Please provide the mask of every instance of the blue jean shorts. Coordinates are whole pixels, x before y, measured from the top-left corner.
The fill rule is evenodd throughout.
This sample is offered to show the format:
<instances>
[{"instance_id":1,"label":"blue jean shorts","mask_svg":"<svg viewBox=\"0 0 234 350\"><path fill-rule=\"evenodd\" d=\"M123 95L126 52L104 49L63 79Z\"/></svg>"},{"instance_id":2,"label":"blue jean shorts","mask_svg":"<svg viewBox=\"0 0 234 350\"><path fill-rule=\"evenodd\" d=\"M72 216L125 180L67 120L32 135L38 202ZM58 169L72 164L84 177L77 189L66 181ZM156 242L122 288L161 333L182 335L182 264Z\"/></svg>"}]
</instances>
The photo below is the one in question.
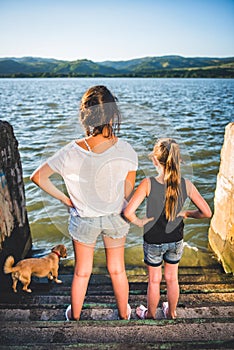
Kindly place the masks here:
<instances>
[{"instance_id":1,"label":"blue jean shorts","mask_svg":"<svg viewBox=\"0 0 234 350\"><path fill-rule=\"evenodd\" d=\"M124 220L120 214L111 214L106 216L94 217L82 217L75 215L71 212L68 229L71 236L74 240L87 244L91 244L95 243L99 235L103 235L115 239L119 239L125 237L128 233L130 225Z\"/></svg>"},{"instance_id":2,"label":"blue jean shorts","mask_svg":"<svg viewBox=\"0 0 234 350\"><path fill-rule=\"evenodd\" d=\"M183 240L179 240L181 241L168 243L158 244L149 244L146 242L144 242L144 261L147 265L155 267L159 266L162 264L163 260L168 263L172 264L176 264L179 263L183 253Z\"/></svg>"}]
</instances>

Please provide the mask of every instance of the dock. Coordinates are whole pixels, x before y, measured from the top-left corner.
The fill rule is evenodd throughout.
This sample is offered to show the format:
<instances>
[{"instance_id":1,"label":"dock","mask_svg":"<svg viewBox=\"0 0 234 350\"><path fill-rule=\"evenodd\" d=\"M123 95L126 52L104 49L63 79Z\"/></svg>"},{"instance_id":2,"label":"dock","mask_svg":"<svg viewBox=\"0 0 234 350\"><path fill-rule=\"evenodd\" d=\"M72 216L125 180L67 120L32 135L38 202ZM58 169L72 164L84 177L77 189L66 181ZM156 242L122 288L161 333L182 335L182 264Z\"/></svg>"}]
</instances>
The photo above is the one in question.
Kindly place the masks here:
<instances>
[{"instance_id":1,"label":"dock","mask_svg":"<svg viewBox=\"0 0 234 350\"><path fill-rule=\"evenodd\" d=\"M69 267L60 268L60 278L64 283L57 284L46 279L33 278L31 285L32 293L22 292L22 285L18 282L18 292L15 293L9 288L2 292L0 296L0 349L75 349L101 349L105 350L146 349L234 349L234 278L232 274L226 274L222 272L221 268L181 267L179 271L180 295L176 320L166 320L163 316L161 305L166 299L166 291L165 280L161 285L161 297L156 320L139 320L136 315L135 310L138 305L142 304L146 305L147 277L146 273L137 274L129 269L128 274L130 289L129 302L132 308L131 321L119 320L110 279L107 273L93 274L91 277L80 321L67 322L64 315L65 309L70 303L70 292L73 270Z\"/></svg>"}]
</instances>

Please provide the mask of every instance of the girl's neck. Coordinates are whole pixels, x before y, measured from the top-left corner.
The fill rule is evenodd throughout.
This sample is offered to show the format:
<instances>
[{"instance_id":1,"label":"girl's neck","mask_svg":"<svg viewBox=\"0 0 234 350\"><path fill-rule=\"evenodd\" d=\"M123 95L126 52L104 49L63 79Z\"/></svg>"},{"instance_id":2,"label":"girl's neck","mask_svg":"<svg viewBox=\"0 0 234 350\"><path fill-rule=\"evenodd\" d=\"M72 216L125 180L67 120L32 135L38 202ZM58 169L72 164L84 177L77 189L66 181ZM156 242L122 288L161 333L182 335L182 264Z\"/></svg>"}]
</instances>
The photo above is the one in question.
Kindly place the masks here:
<instances>
[{"instance_id":1,"label":"girl's neck","mask_svg":"<svg viewBox=\"0 0 234 350\"><path fill-rule=\"evenodd\" d=\"M163 184L166 182L164 181L165 175L165 169L163 165L161 165L158 161L156 164L155 162L156 169L158 173L158 174L155 178L159 183Z\"/></svg>"},{"instance_id":2,"label":"girl's neck","mask_svg":"<svg viewBox=\"0 0 234 350\"><path fill-rule=\"evenodd\" d=\"M118 138L114 135L112 135L112 136L108 138L103 136L102 134L99 134L95 136L94 135L86 136L85 139L88 140L94 140L98 142L103 141L108 141L117 139Z\"/></svg>"},{"instance_id":3,"label":"girl's neck","mask_svg":"<svg viewBox=\"0 0 234 350\"><path fill-rule=\"evenodd\" d=\"M164 178L164 174L159 174L161 175L157 175L155 178L159 183L164 184L165 184Z\"/></svg>"},{"instance_id":4,"label":"girl's neck","mask_svg":"<svg viewBox=\"0 0 234 350\"><path fill-rule=\"evenodd\" d=\"M105 138L102 134L101 134L94 136L92 135L85 138L85 139L88 143L91 149L94 153L101 153L105 151L116 143L118 139L117 137L113 135L113 136L109 138Z\"/></svg>"}]
</instances>

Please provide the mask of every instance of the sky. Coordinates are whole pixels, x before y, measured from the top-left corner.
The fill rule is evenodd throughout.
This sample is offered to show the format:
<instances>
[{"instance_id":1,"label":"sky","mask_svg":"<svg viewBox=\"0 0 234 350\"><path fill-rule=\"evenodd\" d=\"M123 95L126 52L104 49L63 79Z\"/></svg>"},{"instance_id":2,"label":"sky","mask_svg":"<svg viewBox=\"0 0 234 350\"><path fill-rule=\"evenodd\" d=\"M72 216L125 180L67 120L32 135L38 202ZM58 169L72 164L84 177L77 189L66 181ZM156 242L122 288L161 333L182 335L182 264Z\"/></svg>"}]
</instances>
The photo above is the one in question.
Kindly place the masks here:
<instances>
[{"instance_id":1,"label":"sky","mask_svg":"<svg viewBox=\"0 0 234 350\"><path fill-rule=\"evenodd\" d=\"M234 0L108 0L41 0L37 1L31 0L0 0L0 57L21 57L28 56L60 59L69 61L86 58L98 62L108 60L124 60L149 56L179 55L186 57L234 57Z\"/></svg>"}]
</instances>

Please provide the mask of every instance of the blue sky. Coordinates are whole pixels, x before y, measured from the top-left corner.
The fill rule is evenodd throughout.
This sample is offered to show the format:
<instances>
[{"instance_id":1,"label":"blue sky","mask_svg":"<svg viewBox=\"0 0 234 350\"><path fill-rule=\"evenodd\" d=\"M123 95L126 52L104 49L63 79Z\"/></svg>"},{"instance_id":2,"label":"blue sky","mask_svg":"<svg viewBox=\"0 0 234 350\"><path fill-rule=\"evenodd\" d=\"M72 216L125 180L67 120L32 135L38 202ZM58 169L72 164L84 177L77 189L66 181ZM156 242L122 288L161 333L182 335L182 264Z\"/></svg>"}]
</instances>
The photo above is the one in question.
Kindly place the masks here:
<instances>
[{"instance_id":1,"label":"blue sky","mask_svg":"<svg viewBox=\"0 0 234 350\"><path fill-rule=\"evenodd\" d=\"M0 0L0 57L21 57L25 56L48 57L60 59L71 60L86 58L94 61L115 60L123 60L148 56L179 55L187 57L221 57L234 56L234 0L120 0L116 1L96 0L82 1L76 0Z\"/></svg>"}]
</instances>

